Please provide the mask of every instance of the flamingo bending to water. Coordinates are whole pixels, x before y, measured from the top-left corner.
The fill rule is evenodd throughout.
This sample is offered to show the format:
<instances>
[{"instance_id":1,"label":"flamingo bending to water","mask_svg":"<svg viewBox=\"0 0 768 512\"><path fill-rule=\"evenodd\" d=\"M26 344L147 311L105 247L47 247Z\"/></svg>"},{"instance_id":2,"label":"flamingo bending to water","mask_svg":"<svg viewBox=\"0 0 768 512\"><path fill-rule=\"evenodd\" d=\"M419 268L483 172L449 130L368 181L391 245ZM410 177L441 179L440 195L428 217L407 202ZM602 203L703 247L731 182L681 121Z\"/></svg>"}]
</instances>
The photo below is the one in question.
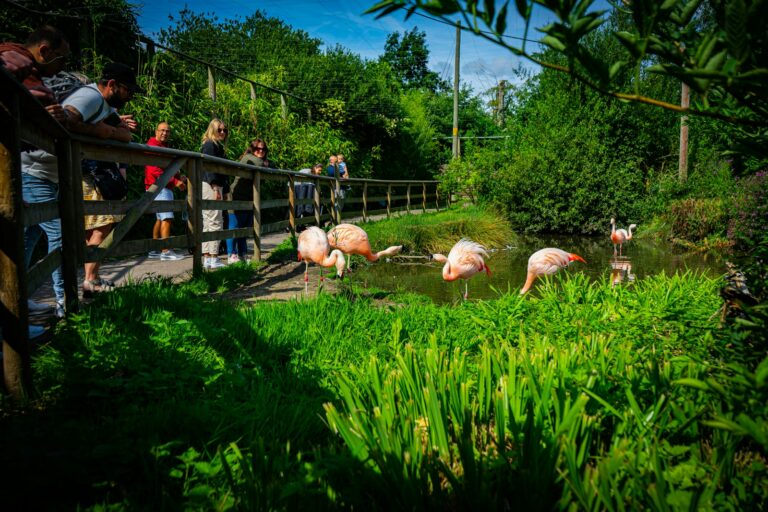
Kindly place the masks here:
<instances>
[{"instance_id":1,"label":"flamingo bending to water","mask_svg":"<svg viewBox=\"0 0 768 512\"><path fill-rule=\"evenodd\" d=\"M567 252L557 248L544 248L531 255L528 262L527 279L519 294L524 294L529 290L536 278L542 275L551 275L563 268L567 268L572 262L577 260L586 263L582 257L576 254Z\"/></svg>"},{"instance_id":2,"label":"flamingo bending to water","mask_svg":"<svg viewBox=\"0 0 768 512\"><path fill-rule=\"evenodd\" d=\"M388 257L399 253L402 249L402 245L398 246L392 246L376 253L372 252L367 233L361 228L355 225L344 223L336 226L327 233L327 238L331 248L341 250L344 254L349 255L347 262L347 269L351 260L351 255L356 254L363 256L369 261L374 262L383 257Z\"/></svg>"},{"instance_id":3,"label":"flamingo bending to water","mask_svg":"<svg viewBox=\"0 0 768 512\"><path fill-rule=\"evenodd\" d=\"M616 245L619 244L619 254L621 254L622 246L623 244L632 239L632 230L636 228L636 224L631 224L628 229L628 231L623 229L616 229L615 227L616 223L614 218L611 218L611 240L614 246L614 255L616 255Z\"/></svg>"},{"instance_id":4,"label":"flamingo bending to water","mask_svg":"<svg viewBox=\"0 0 768 512\"><path fill-rule=\"evenodd\" d=\"M323 230L314 226L310 226L299 235L297 248L299 261L304 261L305 265L304 282L305 280L305 293L308 293L308 267L310 262L326 267L336 266L338 277L343 277L345 262L344 254L339 250L335 249L331 251L326 234ZM321 269L320 280L324 280Z\"/></svg>"},{"instance_id":5,"label":"flamingo bending to water","mask_svg":"<svg viewBox=\"0 0 768 512\"><path fill-rule=\"evenodd\" d=\"M478 272L485 271L488 276L491 276L491 271L485 263L483 257L488 257L487 251L485 247L473 241L466 239L462 239L454 245L447 257L441 254L433 254L432 258L436 261L445 263L442 272L443 279L446 281L453 281L457 279L461 279L465 280L465 290L464 299L468 299L468 280Z\"/></svg>"}]
</instances>

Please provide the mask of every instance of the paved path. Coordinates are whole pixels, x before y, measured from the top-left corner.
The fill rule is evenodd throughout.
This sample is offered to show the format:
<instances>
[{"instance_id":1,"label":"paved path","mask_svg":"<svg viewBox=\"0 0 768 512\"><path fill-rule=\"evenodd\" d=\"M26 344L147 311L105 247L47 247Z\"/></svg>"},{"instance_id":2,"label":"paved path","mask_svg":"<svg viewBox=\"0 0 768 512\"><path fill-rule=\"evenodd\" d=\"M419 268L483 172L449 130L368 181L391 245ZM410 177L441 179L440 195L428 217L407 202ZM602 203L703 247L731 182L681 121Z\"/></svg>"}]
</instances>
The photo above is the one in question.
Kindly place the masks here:
<instances>
[{"instance_id":1,"label":"paved path","mask_svg":"<svg viewBox=\"0 0 768 512\"><path fill-rule=\"evenodd\" d=\"M184 259L175 261L164 261L157 259L151 259L146 255L116 261L108 261L103 263L100 268L100 274L102 278L115 282L118 286L130 281L135 281L150 277L170 277L176 280L186 280L191 276L193 259L191 255L185 255ZM272 233L262 236L262 260L266 259L272 250L291 235L282 231L276 233ZM52 283L49 278L32 296L33 300L51 305L55 304L55 300L52 287ZM78 283L82 283L84 276L84 272L82 268L78 272ZM249 251L253 254L253 242L249 239ZM226 261L226 255L220 257L221 261ZM183 250L177 249L178 254Z\"/></svg>"},{"instance_id":2,"label":"paved path","mask_svg":"<svg viewBox=\"0 0 768 512\"><path fill-rule=\"evenodd\" d=\"M100 270L101 277L112 281L118 286L130 281L135 281L150 277L169 277L181 281L188 279L191 275L192 267L192 255L185 256L183 260L171 261L162 261L158 259L151 259L145 255L117 261L107 261L102 264ZM262 236L262 260L266 259L271 251L291 235L286 232L282 231ZM49 278L31 297L34 301L55 305L55 300L52 287L52 282ZM265 286L265 289L249 292L264 297L269 295L271 287ZM295 274L303 281L303 265L300 272L293 268L286 269L291 277ZM361 223L362 217L343 219L348 223ZM78 271L78 283L81 284L84 278L83 268ZM368 217L372 220L378 220L386 218L386 214ZM249 252L253 253L253 241L249 239ZM396 212L393 216L408 215L402 212ZM267 285L271 282L269 278L260 284ZM414 210L412 214L419 214L422 210ZM221 256L221 260L225 262L225 256ZM427 213L436 211L428 209ZM298 268L298 262L294 265Z\"/></svg>"}]
</instances>

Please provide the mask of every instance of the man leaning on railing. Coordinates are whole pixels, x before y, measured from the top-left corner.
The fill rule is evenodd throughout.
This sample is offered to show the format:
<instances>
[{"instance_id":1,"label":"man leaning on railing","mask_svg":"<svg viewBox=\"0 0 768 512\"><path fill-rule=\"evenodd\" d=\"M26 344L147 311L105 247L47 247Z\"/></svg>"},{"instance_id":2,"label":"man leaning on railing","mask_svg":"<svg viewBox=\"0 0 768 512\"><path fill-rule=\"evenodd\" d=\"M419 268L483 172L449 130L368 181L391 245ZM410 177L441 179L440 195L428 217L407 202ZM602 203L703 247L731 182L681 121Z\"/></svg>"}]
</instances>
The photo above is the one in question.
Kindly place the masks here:
<instances>
[{"instance_id":1,"label":"man leaning on railing","mask_svg":"<svg viewBox=\"0 0 768 512\"><path fill-rule=\"evenodd\" d=\"M66 112L57 101L53 92L43 83L43 78L53 76L64 68L70 54L69 45L62 32L55 28L45 25L30 33L24 45L8 42L0 43L0 61L3 67L25 86L30 92L58 122L65 123L67 116ZM55 168L56 157L27 145L21 155L22 169L22 191L23 199L26 204L39 203L58 200L58 173ZM34 248L42 233L46 233L49 253L58 250L61 246L61 222L58 218L33 226L29 226L25 231L25 263L29 268ZM52 274L54 291L56 299L56 315L60 317L64 316L64 286L61 267L57 267ZM34 314L50 312L52 307L28 300L29 311ZM37 338L46 333L41 326L30 325L29 338ZM53 172L50 171L50 161L53 161ZM40 158L34 158L30 155L35 155Z\"/></svg>"}]
</instances>

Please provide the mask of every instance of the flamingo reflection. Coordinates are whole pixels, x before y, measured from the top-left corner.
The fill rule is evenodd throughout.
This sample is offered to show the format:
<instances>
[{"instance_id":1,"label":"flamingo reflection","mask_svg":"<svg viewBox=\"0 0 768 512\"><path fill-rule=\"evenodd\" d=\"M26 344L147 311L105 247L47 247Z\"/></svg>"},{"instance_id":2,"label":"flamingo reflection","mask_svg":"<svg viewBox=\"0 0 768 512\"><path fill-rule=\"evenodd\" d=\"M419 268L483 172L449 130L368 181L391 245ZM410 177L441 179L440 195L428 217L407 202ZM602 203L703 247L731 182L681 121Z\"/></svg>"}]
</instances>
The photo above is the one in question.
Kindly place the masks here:
<instances>
[{"instance_id":1,"label":"flamingo reflection","mask_svg":"<svg viewBox=\"0 0 768 512\"><path fill-rule=\"evenodd\" d=\"M635 280L635 276L632 272L632 263L630 258L626 256L615 256L610 260L611 270L611 285L614 287L622 282L626 280L630 282Z\"/></svg>"}]
</instances>

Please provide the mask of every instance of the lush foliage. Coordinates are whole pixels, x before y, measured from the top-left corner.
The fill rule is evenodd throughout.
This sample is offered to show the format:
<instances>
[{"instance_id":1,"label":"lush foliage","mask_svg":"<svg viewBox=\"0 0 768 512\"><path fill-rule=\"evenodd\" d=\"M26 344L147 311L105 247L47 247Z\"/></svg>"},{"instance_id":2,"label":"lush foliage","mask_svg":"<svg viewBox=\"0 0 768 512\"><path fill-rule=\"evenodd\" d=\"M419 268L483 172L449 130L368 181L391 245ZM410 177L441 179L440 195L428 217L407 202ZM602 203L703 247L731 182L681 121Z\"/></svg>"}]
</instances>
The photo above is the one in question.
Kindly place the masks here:
<instances>
[{"instance_id":1,"label":"lush foliage","mask_svg":"<svg viewBox=\"0 0 768 512\"><path fill-rule=\"evenodd\" d=\"M445 88L447 84L440 84L440 79L436 73L428 69L428 63L429 51L426 44L426 34L415 27L402 35L398 32L391 33L387 38L381 60L388 63L403 87L407 89L412 88L424 88L434 91L440 86Z\"/></svg>"},{"instance_id":2,"label":"lush foliage","mask_svg":"<svg viewBox=\"0 0 768 512\"><path fill-rule=\"evenodd\" d=\"M717 281L691 275L647 279L625 290L574 278L558 283L542 282L538 299L508 294L497 300L440 308L422 300L401 302L397 307L376 307L366 296L330 297L284 303L232 304L218 296L250 277L246 267L237 266L176 287L165 281L145 281L104 296L61 326L55 344L42 348L34 359L40 399L35 409L15 412L4 402L2 464L16 469L0 482L5 503L12 504L26 492L26 505L80 507L108 505L142 509L172 508L321 509L352 508L464 508L470 504L501 510L518 503L530 509L627 507L652 508L658 503L676 510L697 502L708 508L740 508L765 505L765 364L755 370L720 366L718 355L728 338L717 332L712 313L718 309ZM48 483L48 493L34 492L41 480Z\"/></svg>"}]
</instances>

